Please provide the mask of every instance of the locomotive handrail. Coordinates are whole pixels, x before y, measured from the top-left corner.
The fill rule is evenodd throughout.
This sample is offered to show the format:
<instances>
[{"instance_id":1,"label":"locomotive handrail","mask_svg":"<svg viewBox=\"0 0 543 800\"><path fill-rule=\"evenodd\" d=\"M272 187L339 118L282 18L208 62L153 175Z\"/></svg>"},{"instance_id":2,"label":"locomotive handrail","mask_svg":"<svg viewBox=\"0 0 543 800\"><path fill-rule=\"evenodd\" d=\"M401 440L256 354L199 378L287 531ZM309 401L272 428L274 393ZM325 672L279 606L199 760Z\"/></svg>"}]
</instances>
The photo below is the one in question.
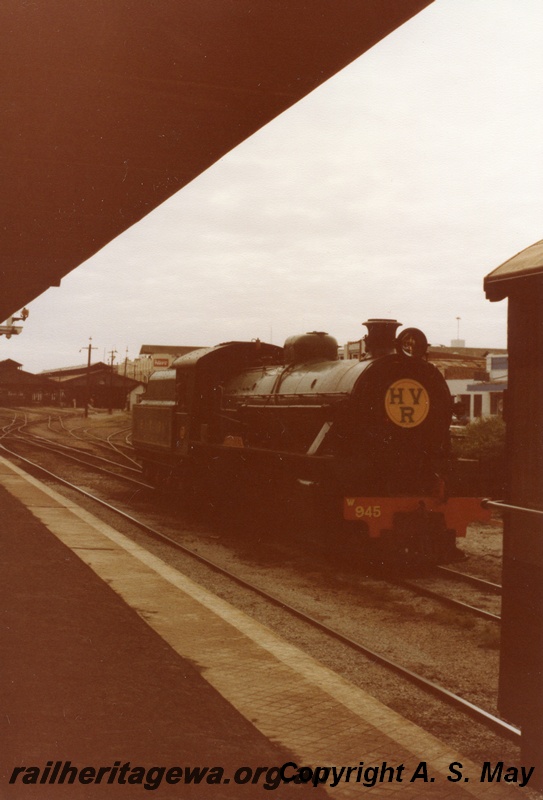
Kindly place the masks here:
<instances>
[{"instance_id":1,"label":"locomotive handrail","mask_svg":"<svg viewBox=\"0 0 543 800\"><path fill-rule=\"evenodd\" d=\"M311 404L290 404L284 403L270 404L267 400L261 403L255 402L239 402L239 408L247 409L269 407L272 405L274 410L304 409L313 408L318 410L324 408L330 408L331 404L329 403L322 403L315 402Z\"/></svg>"},{"instance_id":2,"label":"locomotive handrail","mask_svg":"<svg viewBox=\"0 0 543 800\"><path fill-rule=\"evenodd\" d=\"M280 394L276 395L266 394L252 396L248 395L234 396L234 400L237 400L239 407L248 408L259 408L266 407L284 410L292 409L319 408L328 407L344 402L351 396L347 393L322 392L303 395L303 399L308 401L305 403L300 403L296 404L287 402L293 398L300 398L301 394Z\"/></svg>"},{"instance_id":3,"label":"locomotive handrail","mask_svg":"<svg viewBox=\"0 0 543 800\"><path fill-rule=\"evenodd\" d=\"M484 499L482 502L483 507L489 507L508 510L516 511L538 515L543 517L543 510L524 507L514 505L506 503L502 501L495 501L488 499Z\"/></svg>"},{"instance_id":4,"label":"locomotive handrail","mask_svg":"<svg viewBox=\"0 0 543 800\"><path fill-rule=\"evenodd\" d=\"M323 455L309 455L304 452L299 452L275 450L271 450L267 448L257 447L250 447L251 453L262 454L272 454L279 457L284 460L301 460L307 462L308 460L316 462L333 461L333 456L329 454ZM195 449L204 446L210 450L215 449L220 451L231 450L232 448L226 445L219 443L203 443L199 441L195 441L191 443Z\"/></svg>"},{"instance_id":5,"label":"locomotive handrail","mask_svg":"<svg viewBox=\"0 0 543 800\"><path fill-rule=\"evenodd\" d=\"M350 394L347 392L337 392L330 391L326 392L309 392L275 393L264 393L251 395L247 393L236 395L231 395L234 397L244 397L249 396L253 399L261 399L268 400L275 397L279 397L283 399L297 398L301 397L308 398L331 397L335 399L339 397L341 399L349 398Z\"/></svg>"}]
</instances>

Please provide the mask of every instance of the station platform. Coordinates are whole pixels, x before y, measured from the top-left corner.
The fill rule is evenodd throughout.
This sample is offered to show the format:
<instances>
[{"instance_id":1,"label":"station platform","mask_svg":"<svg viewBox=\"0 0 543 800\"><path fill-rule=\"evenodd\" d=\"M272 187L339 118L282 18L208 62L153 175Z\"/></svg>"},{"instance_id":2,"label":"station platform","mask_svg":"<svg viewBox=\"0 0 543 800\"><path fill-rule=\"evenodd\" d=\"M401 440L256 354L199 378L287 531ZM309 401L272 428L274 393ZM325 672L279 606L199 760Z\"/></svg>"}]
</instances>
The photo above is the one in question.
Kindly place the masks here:
<instances>
[{"instance_id":1,"label":"station platform","mask_svg":"<svg viewBox=\"0 0 543 800\"><path fill-rule=\"evenodd\" d=\"M83 509L0 457L1 562L2 568L0 619L1 700L0 799L39 800L136 797L179 798L265 798L271 792L281 800L336 797L411 798L434 800L518 797L516 786L480 782L481 764L474 764L223 600L215 596ZM288 778L295 777L302 766L308 782L278 782L280 768ZM463 778L451 783L450 765L455 763Z\"/></svg>"}]
</instances>

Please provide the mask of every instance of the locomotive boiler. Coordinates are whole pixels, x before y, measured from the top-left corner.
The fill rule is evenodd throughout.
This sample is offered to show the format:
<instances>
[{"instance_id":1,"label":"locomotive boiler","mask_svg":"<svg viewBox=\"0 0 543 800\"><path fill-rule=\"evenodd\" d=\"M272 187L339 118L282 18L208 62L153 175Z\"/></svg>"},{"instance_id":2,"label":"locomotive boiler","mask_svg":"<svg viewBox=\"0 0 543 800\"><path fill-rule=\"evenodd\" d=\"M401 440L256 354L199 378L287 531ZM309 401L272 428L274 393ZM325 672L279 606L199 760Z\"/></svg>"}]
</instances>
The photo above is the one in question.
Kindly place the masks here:
<instances>
[{"instance_id":1,"label":"locomotive boiler","mask_svg":"<svg viewBox=\"0 0 543 800\"><path fill-rule=\"evenodd\" d=\"M310 509L322 525L319 533L333 548L358 552L389 562L440 563L454 558L456 537L464 535L468 523L489 518L476 498L449 496L448 477L450 463L449 436L453 400L440 371L426 360L427 341L422 331L411 327L396 335L400 322L372 318L365 323L368 330L359 359L339 359L337 340L321 331L288 338L283 348L258 341L226 343L188 353L175 361L171 369L152 374L143 401L133 411L133 442L148 479L188 494L197 490L205 497L236 496L241 503L261 496L288 510Z\"/></svg>"}]
</instances>

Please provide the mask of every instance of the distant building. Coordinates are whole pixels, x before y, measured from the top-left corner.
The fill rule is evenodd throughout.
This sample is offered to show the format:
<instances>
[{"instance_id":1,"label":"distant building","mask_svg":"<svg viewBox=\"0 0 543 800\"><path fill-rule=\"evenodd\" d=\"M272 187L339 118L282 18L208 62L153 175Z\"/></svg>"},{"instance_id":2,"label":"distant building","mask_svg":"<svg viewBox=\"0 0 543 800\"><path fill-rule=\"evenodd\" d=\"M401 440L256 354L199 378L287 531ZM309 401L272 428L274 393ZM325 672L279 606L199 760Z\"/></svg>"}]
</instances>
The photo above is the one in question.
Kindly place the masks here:
<instances>
[{"instance_id":1,"label":"distant building","mask_svg":"<svg viewBox=\"0 0 543 800\"><path fill-rule=\"evenodd\" d=\"M57 389L58 401L60 405L80 407L84 407L88 396L91 406L97 408L108 408L123 409L127 407L129 394L138 385L138 381L118 374L107 364L103 362L97 362L89 367L82 365L43 371L41 375L51 381Z\"/></svg>"},{"instance_id":2,"label":"distant building","mask_svg":"<svg viewBox=\"0 0 543 800\"><path fill-rule=\"evenodd\" d=\"M508 358L506 349L493 348L462 348L454 347L430 347L428 351L428 360L435 364L444 376L455 401L455 415L458 421L470 422L476 419L503 415L504 392L507 388L507 372Z\"/></svg>"},{"instance_id":3,"label":"distant building","mask_svg":"<svg viewBox=\"0 0 543 800\"><path fill-rule=\"evenodd\" d=\"M56 391L55 385L45 377L35 375L21 369L22 364L11 359L0 360L0 405L7 406L17 405L48 404L54 400Z\"/></svg>"},{"instance_id":4,"label":"distant building","mask_svg":"<svg viewBox=\"0 0 543 800\"><path fill-rule=\"evenodd\" d=\"M127 359L114 366L114 370L119 374L133 379L142 383L147 383L150 375L157 370L168 369L176 358L201 347L193 346L153 345L142 345L140 352L139 357L133 360Z\"/></svg>"}]
</instances>

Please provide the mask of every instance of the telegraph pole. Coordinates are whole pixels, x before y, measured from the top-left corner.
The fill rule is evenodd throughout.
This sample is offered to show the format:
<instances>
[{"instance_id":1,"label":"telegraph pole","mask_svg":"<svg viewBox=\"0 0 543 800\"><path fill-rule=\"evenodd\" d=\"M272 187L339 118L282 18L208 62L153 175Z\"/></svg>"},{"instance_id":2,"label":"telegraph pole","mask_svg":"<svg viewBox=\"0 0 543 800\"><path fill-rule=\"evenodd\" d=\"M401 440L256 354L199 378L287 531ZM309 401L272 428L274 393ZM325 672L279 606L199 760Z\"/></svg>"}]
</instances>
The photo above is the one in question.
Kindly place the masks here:
<instances>
[{"instance_id":1,"label":"telegraph pole","mask_svg":"<svg viewBox=\"0 0 543 800\"><path fill-rule=\"evenodd\" d=\"M85 403L84 416L88 417L89 404L90 400L90 377L91 355L91 351L98 348L92 346L92 337L89 337L89 345L80 349L79 353L83 350L88 350L88 357L86 379L86 399Z\"/></svg>"},{"instance_id":2,"label":"telegraph pole","mask_svg":"<svg viewBox=\"0 0 543 800\"><path fill-rule=\"evenodd\" d=\"M109 406L108 413L112 415L113 403L113 367L115 355L117 353L116 349L109 352L111 357L110 360L110 376L109 399Z\"/></svg>"},{"instance_id":3,"label":"telegraph pole","mask_svg":"<svg viewBox=\"0 0 543 800\"><path fill-rule=\"evenodd\" d=\"M124 370L123 389L125 392L126 401L125 402L125 409L130 412L130 398L126 391L126 381L127 375L128 355L129 349L126 345L124 364Z\"/></svg>"}]
</instances>

